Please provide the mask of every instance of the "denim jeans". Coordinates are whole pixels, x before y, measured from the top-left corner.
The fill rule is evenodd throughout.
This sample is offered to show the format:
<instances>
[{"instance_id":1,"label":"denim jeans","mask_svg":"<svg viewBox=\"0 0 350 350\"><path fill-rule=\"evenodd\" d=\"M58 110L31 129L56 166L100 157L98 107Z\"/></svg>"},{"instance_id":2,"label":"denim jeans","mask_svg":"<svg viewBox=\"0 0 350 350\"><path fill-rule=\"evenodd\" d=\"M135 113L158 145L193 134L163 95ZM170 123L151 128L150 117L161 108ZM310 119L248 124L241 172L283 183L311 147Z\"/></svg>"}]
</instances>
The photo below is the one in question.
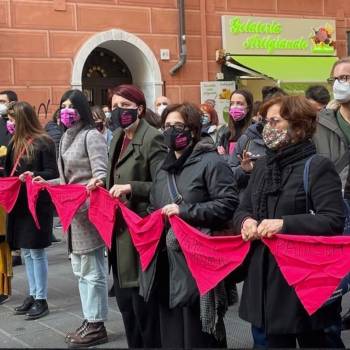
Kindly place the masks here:
<instances>
[{"instance_id":1,"label":"denim jeans","mask_svg":"<svg viewBox=\"0 0 350 350\"><path fill-rule=\"evenodd\" d=\"M35 298L33 299L47 299L48 287L48 261L47 254L45 249L26 249L22 248L23 258L24 258L26 271L29 287L29 294Z\"/></svg>"},{"instance_id":2,"label":"denim jeans","mask_svg":"<svg viewBox=\"0 0 350 350\"><path fill-rule=\"evenodd\" d=\"M98 322L107 320L108 308L108 293L107 270L106 259L104 255L105 248L103 247L95 250L90 253L80 255L71 253L71 261L73 272L79 279L79 290L84 318L90 322Z\"/></svg>"},{"instance_id":3,"label":"denim jeans","mask_svg":"<svg viewBox=\"0 0 350 350\"><path fill-rule=\"evenodd\" d=\"M253 325L251 325L251 329L254 342L254 344L253 348L268 349L268 343L264 328L259 328Z\"/></svg>"}]
</instances>

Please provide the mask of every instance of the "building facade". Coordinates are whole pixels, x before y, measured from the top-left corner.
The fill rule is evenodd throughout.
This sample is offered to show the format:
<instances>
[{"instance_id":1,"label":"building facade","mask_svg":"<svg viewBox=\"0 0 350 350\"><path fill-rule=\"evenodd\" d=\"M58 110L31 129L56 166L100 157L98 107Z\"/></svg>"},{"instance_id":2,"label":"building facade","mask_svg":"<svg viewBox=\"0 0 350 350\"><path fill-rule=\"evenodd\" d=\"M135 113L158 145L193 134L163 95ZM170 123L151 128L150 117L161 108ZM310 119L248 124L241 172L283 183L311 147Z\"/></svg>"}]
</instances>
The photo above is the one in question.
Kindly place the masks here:
<instances>
[{"instance_id":1,"label":"building facade","mask_svg":"<svg viewBox=\"0 0 350 350\"><path fill-rule=\"evenodd\" d=\"M22 100L27 100L37 108L42 103L48 106L49 111L53 111L58 105L62 93L70 87L83 89L92 103L104 103L106 99L106 92L109 86L125 82L132 82L140 86L145 92L148 104L152 107L155 96L165 93L173 102L185 100L200 102L200 82L216 80L223 67L217 60L217 50L222 48L222 15L283 17L336 20L336 56L341 57L347 54L347 31L350 27L350 3L346 0L185 0L185 28L187 51L187 62L174 76L168 72L179 60L179 12L177 0L0 0L0 89L14 89Z\"/></svg>"}]
</instances>

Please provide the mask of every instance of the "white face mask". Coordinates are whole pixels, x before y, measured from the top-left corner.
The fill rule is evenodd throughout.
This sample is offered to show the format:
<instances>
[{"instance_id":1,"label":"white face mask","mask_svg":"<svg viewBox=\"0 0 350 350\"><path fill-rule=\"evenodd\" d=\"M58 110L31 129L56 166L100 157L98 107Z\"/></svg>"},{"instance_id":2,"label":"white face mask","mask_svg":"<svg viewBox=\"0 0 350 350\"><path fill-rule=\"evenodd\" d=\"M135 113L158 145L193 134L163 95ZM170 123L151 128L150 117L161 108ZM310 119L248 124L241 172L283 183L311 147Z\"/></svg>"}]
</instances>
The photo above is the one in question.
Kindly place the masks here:
<instances>
[{"instance_id":1,"label":"white face mask","mask_svg":"<svg viewBox=\"0 0 350 350\"><path fill-rule=\"evenodd\" d=\"M0 115L7 115L7 112L8 108L7 110L7 105L3 103L1 103L0 106Z\"/></svg>"},{"instance_id":2,"label":"white face mask","mask_svg":"<svg viewBox=\"0 0 350 350\"><path fill-rule=\"evenodd\" d=\"M111 117L111 112L105 112L105 115L107 119L110 119Z\"/></svg>"},{"instance_id":3,"label":"white face mask","mask_svg":"<svg viewBox=\"0 0 350 350\"><path fill-rule=\"evenodd\" d=\"M339 79L336 79L333 86L333 91L334 99L338 101L340 103L346 103L350 101L350 83L346 82L342 83L337 80Z\"/></svg>"},{"instance_id":4,"label":"white face mask","mask_svg":"<svg viewBox=\"0 0 350 350\"><path fill-rule=\"evenodd\" d=\"M157 107L157 113L160 117L165 109L166 109L167 105L163 105L163 104Z\"/></svg>"}]
</instances>

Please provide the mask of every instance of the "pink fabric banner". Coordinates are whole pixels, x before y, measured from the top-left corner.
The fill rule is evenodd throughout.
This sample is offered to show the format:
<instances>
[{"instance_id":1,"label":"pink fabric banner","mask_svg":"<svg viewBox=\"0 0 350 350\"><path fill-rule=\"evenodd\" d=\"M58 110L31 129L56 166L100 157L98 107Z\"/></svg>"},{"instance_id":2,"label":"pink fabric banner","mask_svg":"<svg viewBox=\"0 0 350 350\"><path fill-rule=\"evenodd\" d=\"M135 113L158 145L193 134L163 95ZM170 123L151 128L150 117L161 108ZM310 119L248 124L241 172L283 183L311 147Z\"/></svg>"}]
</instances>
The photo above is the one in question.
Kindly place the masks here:
<instances>
[{"instance_id":1,"label":"pink fabric banner","mask_svg":"<svg viewBox=\"0 0 350 350\"><path fill-rule=\"evenodd\" d=\"M344 236L321 237L294 235L277 235L272 238L263 240L275 258L280 269L288 284L294 288L298 297L310 315L317 311L329 298L338 286L341 280L350 270L350 237ZM204 294L213 288L231 272L243 262L249 250L250 244L243 241L240 236L207 236L189 225L179 218L175 216L170 219L172 227L182 249L190 270L197 283L200 293ZM128 228L134 245L140 256L141 265L143 270L147 269L154 256L164 228L163 218L160 209L143 219L129 209L118 199L113 199L105 189L99 188L91 193L89 216L91 222L95 225L106 244L110 249L116 212L116 208L119 206ZM84 185L67 185L51 186L32 183L29 177L26 182L29 208L37 225L38 221L35 212L36 201L40 190L44 188L50 193L53 202L61 219L64 231L66 231L79 207L87 200L88 194ZM11 177L0 179L0 204L8 213L12 210L18 197L21 183L18 178Z\"/></svg>"},{"instance_id":2,"label":"pink fabric banner","mask_svg":"<svg viewBox=\"0 0 350 350\"><path fill-rule=\"evenodd\" d=\"M346 274L350 272L350 237L346 236L312 236L286 235L277 235L272 238L262 240L268 247L275 258L282 273L288 284L294 288L299 299L310 316L316 312L329 298L338 286L341 280Z\"/></svg>"},{"instance_id":3,"label":"pink fabric banner","mask_svg":"<svg viewBox=\"0 0 350 350\"><path fill-rule=\"evenodd\" d=\"M112 243L113 229L115 224L116 210L118 206L118 202L113 198L110 195L108 191L99 187L91 192L90 196L89 219L95 226L106 245L111 250Z\"/></svg>"},{"instance_id":4,"label":"pink fabric banner","mask_svg":"<svg viewBox=\"0 0 350 350\"><path fill-rule=\"evenodd\" d=\"M80 185L76 184L69 184L67 185L63 185L47 186L46 188L50 195L53 203L55 206L57 213L60 218L64 232L67 232L73 218L78 210L81 206L88 199L88 194L85 186Z\"/></svg>"},{"instance_id":5,"label":"pink fabric banner","mask_svg":"<svg viewBox=\"0 0 350 350\"><path fill-rule=\"evenodd\" d=\"M36 210L36 206L40 191L46 188L46 185L44 184L33 183L31 176L27 176L26 179L26 186L27 194L28 206L29 210L32 215L34 221L37 228L40 229L40 225L37 217Z\"/></svg>"},{"instance_id":6,"label":"pink fabric banner","mask_svg":"<svg viewBox=\"0 0 350 350\"><path fill-rule=\"evenodd\" d=\"M213 237L204 234L189 225L178 217L174 216L170 218L171 226L184 254L189 268L196 282L201 295L205 294L212 289L230 273L242 264L250 249L250 243L244 242L240 235L236 236L217 236Z\"/></svg>"},{"instance_id":7,"label":"pink fabric banner","mask_svg":"<svg viewBox=\"0 0 350 350\"><path fill-rule=\"evenodd\" d=\"M160 209L154 212L146 217L142 218L126 207L123 203L119 201L119 205L124 219L127 225L134 245L140 256L141 267L144 272L147 269L153 258L155 253L164 228L163 218Z\"/></svg>"},{"instance_id":8,"label":"pink fabric banner","mask_svg":"<svg viewBox=\"0 0 350 350\"><path fill-rule=\"evenodd\" d=\"M0 204L4 209L7 213L11 212L18 198L21 186L21 182L18 177L7 177L3 178L0 178Z\"/></svg>"}]
</instances>

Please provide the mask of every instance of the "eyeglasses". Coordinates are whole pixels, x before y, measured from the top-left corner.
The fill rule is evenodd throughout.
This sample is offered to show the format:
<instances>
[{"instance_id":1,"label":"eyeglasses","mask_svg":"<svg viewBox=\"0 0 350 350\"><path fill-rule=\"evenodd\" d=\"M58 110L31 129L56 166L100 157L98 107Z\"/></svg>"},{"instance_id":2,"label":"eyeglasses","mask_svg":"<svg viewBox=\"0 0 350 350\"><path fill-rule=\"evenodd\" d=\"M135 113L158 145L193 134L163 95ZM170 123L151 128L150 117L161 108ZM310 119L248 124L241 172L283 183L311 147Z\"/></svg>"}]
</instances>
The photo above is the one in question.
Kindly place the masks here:
<instances>
[{"instance_id":1,"label":"eyeglasses","mask_svg":"<svg viewBox=\"0 0 350 350\"><path fill-rule=\"evenodd\" d=\"M266 125L267 123L271 125L271 126L275 126L282 121L282 119L272 118L268 120L266 118L265 123Z\"/></svg>"},{"instance_id":2,"label":"eyeglasses","mask_svg":"<svg viewBox=\"0 0 350 350\"><path fill-rule=\"evenodd\" d=\"M338 80L338 82L343 83L350 82L350 75L341 75L337 77L331 77L327 79L327 82L330 84L334 84L335 81Z\"/></svg>"},{"instance_id":3,"label":"eyeglasses","mask_svg":"<svg viewBox=\"0 0 350 350\"><path fill-rule=\"evenodd\" d=\"M179 131L184 131L186 127L185 123L177 122L173 124L169 123L165 123L163 127L162 128L163 131L167 130L172 127Z\"/></svg>"}]
</instances>

